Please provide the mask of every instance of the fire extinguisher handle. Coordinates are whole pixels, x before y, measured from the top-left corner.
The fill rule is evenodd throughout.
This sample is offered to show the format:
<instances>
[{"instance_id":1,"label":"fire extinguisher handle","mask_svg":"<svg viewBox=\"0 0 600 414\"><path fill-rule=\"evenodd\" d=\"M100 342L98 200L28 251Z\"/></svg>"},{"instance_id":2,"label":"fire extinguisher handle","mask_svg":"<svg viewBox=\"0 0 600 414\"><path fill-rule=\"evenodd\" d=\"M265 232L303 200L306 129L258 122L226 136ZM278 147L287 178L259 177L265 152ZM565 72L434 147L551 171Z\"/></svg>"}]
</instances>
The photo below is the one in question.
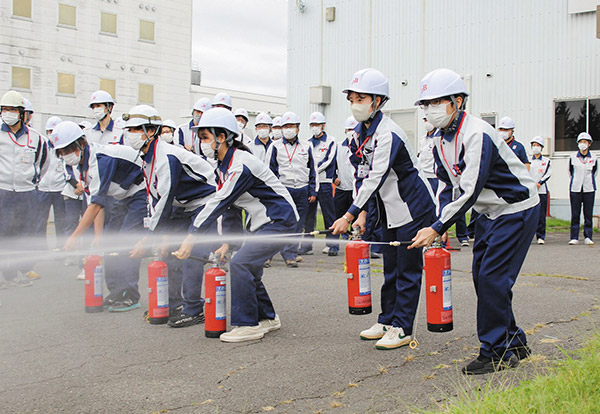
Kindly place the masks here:
<instances>
[{"instance_id":1,"label":"fire extinguisher handle","mask_svg":"<svg viewBox=\"0 0 600 414\"><path fill-rule=\"evenodd\" d=\"M388 243L394 247L405 246L409 246L413 244L413 242L411 241L393 241Z\"/></svg>"},{"instance_id":2,"label":"fire extinguisher handle","mask_svg":"<svg viewBox=\"0 0 600 414\"><path fill-rule=\"evenodd\" d=\"M307 233L308 235L315 236L319 235L328 234L332 233L334 231L331 229L327 229L325 230L315 231Z\"/></svg>"}]
</instances>

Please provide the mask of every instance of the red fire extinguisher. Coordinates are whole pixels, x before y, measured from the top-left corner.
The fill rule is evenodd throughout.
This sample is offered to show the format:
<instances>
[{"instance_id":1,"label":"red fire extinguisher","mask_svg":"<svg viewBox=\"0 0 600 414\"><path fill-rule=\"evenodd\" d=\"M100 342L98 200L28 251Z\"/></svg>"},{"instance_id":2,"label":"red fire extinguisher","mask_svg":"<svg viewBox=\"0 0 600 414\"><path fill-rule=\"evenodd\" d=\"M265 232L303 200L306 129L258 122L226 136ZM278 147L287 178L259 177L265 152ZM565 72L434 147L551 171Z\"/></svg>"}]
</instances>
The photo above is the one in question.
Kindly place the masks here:
<instances>
[{"instance_id":1,"label":"red fire extinguisher","mask_svg":"<svg viewBox=\"0 0 600 414\"><path fill-rule=\"evenodd\" d=\"M150 324L164 324L168 322L169 314L169 299L168 276L168 267L165 262L158 260L153 260L148 266L148 320Z\"/></svg>"},{"instance_id":2,"label":"red fire extinguisher","mask_svg":"<svg viewBox=\"0 0 600 414\"><path fill-rule=\"evenodd\" d=\"M90 313L103 312L103 288L104 270L101 257L97 255L92 255L84 258L85 286L85 312Z\"/></svg>"},{"instance_id":3,"label":"red fire extinguisher","mask_svg":"<svg viewBox=\"0 0 600 414\"><path fill-rule=\"evenodd\" d=\"M358 315L368 314L372 312L371 290L370 269L370 255L369 244L359 239L360 234L356 230L353 234L353 240L346 245L346 266L349 314Z\"/></svg>"},{"instance_id":4,"label":"red fire extinguisher","mask_svg":"<svg viewBox=\"0 0 600 414\"><path fill-rule=\"evenodd\" d=\"M439 245L435 245L424 253L424 267L426 283L426 298L427 320L428 330L432 332L447 332L453 330L452 299L452 290L451 267L450 253Z\"/></svg>"},{"instance_id":5,"label":"red fire extinguisher","mask_svg":"<svg viewBox=\"0 0 600 414\"><path fill-rule=\"evenodd\" d=\"M209 338L217 338L226 331L227 322L226 317L226 271L219 266L220 258L217 256L213 262L213 266L206 271L204 276L205 288L205 336Z\"/></svg>"}]
</instances>

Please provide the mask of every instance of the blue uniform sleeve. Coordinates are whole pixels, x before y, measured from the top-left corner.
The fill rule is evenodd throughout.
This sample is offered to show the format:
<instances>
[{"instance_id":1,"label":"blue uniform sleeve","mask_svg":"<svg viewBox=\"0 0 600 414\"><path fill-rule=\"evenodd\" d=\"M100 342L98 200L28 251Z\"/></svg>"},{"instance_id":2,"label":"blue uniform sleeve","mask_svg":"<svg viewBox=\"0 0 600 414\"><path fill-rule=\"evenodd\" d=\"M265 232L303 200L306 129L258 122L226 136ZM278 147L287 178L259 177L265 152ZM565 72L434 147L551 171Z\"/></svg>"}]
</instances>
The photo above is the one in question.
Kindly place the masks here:
<instances>
[{"instance_id":1,"label":"blue uniform sleeve","mask_svg":"<svg viewBox=\"0 0 600 414\"><path fill-rule=\"evenodd\" d=\"M524 146L520 145L519 148L517 155L523 164L530 164L530 160L529 160L525 150Z\"/></svg>"},{"instance_id":2,"label":"blue uniform sleeve","mask_svg":"<svg viewBox=\"0 0 600 414\"><path fill-rule=\"evenodd\" d=\"M443 165L436 146L435 145L433 149L433 153L436 169L436 175L440 183L439 184L436 196L438 203L438 208L437 215L439 216L443 208L452 201L452 183L446 169L445 169Z\"/></svg>"},{"instance_id":3,"label":"blue uniform sleeve","mask_svg":"<svg viewBox=\"0 0 600 414\"><path fill-rule=\"evenodd\" d=\"M316 175L315 163L312 151L312 147L309 146L308 151L308 164L309 174L308 191L309 197L313 196L317 197L318 185Z\"/></svg>"},{"instance_id":4,"label":"blue uniform sleeve","mask_svg":"<svg viewBox=\"0 0 600 414\"><path fill-rule=\"evenodd\" d=\"M277 149L275 145L271 145L267 152L267 157L271 171L274 173L277 178L279 178L279 166L277 160Z\"/></svg>"},{"instance_id":5,"label":"blue uniform sleeve","mask_svg":"<svg viewBox=\"0 0 600 414\"><path fill-rule=\"evenodd\" d=\"M168 155L168 165L169 177L159 177L158 193L160 194L160 198L156 204L153 216L158 215L158 218L154 230L163 230L168 225L171 215L173 207L173 202L176 194L177 186L181 178L182 167L180 161L174 155Z\"/></svg>"},{"instance_id":6,"label":"blue uniform sleeve","mask_svg":"<svg viewBox=\"0 0 600 414\"><path fill-rule=\"evenodd\" d=\"M99 183L96 185L90 185L90 202L105 207L109 188L114 175L118 166L118 160L114 158L99 153L97 156L98 177Z\"/></svg>"}]
</instances>

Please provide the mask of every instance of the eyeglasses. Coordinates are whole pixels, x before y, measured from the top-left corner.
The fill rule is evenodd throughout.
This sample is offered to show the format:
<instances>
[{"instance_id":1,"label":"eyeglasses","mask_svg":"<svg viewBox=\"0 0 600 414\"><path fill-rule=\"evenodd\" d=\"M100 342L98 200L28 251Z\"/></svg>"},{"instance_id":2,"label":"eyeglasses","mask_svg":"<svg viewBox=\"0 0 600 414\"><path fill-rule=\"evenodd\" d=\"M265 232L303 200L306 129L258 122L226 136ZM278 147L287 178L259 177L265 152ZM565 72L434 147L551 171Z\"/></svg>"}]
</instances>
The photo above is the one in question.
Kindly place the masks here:
<instances>
[{"instance_id":1,"label":"eyeglasses","mask_svg":"<svg viewBox=\"0 0 600 414\"><path fill-rule=\"evenodd\" d=\"M434 108L436 108L440 106L443 102L444 98L435 98L437 99L433 99L426 101L422 101L419 105L420 108L424 110L425 109L430 106Z\"/></svg>"}]
</instances>

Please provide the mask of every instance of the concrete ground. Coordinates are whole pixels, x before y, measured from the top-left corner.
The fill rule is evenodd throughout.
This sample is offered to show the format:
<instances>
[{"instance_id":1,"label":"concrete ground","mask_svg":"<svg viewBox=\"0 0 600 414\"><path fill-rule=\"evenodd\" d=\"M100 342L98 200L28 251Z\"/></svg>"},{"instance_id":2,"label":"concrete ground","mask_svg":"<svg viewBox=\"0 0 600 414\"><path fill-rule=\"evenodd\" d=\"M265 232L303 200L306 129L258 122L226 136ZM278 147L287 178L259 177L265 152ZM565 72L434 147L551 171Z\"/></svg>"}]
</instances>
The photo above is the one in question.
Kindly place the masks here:
<instances>
[{"instance_id":1,"label":"concrete ground","mask_svg":"<svg viewBox=\"0 0 600 414\"><path fill-rule=\"evenodd\" d=\"M461 375L460 368L477 354L478 344L475 328L475 300L470 271L471 247L452 254L453 282L454 330L448 333L431 333L426 330L425 304L422 297L416 330L418 349L376 350L373 342L359 340L358 333L376 321L379 304L379 288L383 280L381 260L372 261L373 314L358 316L348 315L343 258L321 255L322 244L316 243L314 256L307 256L299 269L287 269L278 257L263 278L282 322L282 328L257 341L231 345L204 336L203 325L181 329L149 325L141 318L147 302L143 296L142 309L120 314L107 313L85 314L83 300L83 282L74 279L79 269L56 262L39 263L37 270L44 276L31 287L0 290L0 410L4 413L66 412L73 413L359 413L410 412L420 408L435 408L461 389L468 389L494 376L489 375L474 381ZM598 326L599 314L600 277L598 247L567 246L567 234L550 234L544 247L533 244L514 290L514 307L518 323L526 332L537 361L560 356L560 348L573 349ZM520 369L503 376L517 375L530 364L522 364ZM145 291L145 272L141 273L141 291Z\"/></svg>"}]
</instances>

